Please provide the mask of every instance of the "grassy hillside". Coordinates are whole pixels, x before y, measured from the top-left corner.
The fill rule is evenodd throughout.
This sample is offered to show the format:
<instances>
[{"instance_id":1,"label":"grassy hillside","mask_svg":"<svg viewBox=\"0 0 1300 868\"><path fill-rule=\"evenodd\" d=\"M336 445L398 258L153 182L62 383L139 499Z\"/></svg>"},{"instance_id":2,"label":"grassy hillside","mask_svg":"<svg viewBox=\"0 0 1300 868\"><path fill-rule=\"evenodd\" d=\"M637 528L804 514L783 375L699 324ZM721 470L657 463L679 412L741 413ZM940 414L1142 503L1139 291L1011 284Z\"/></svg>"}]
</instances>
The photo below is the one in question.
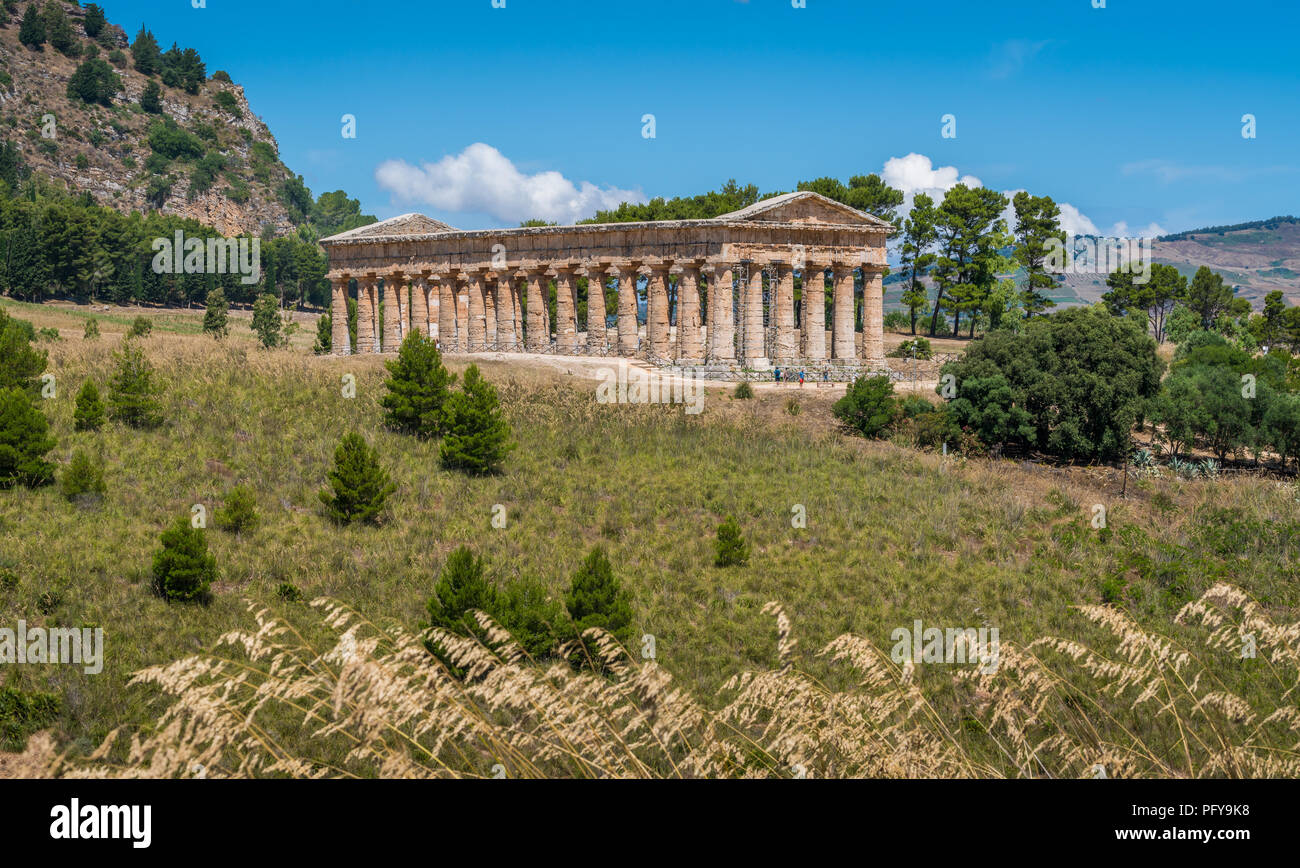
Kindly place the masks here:
<instances>
[{"instance_id":1,"label":"grassy hillside","mask_svg":"<svg viewBox=\"0 0 1300 868\"><path fill-rule=\"evenodd\" d=\"M519 446L498 478L469 478L439 470L436 446L381 429L382 363L377 359L311 357L300 347L270 352L255 349L242 322L224 345L198 334L197 318L170 313L143 343L163 385L167 427L147 434L111 424L99 435L72 431L73 395L87 376L105 388L119 334L107 324L99 341L83 341L77 312L6 304L13 314L65 329L65 340L47 345L59 397L44 404L59 445L52 455L62 466L78 445L103 455L109 495L99 508L74 507L53 489L0 491L0 568L18 576L15 587L0 586L0 624L100 625L106 632L106 664L99 676L60 666L5 667L3 686L60 698L51 734L75 753L90 751L117 726L148 729L162 708L157 687L126 687L132 672L210 649L223 632L252 624L244 600L298 623L312 622L305 604L280 601L274 589L283 582L349 603L370 620L415 628L445 556L462 543L483 554L498 582L536 575L557 595L590 547L603 544L633 597L637 635L653 634L663 669L709 706L732 675L777 664L778 636L764 604L779 600L798 633L801 666L833 687L856 680L812 652L845 632L888 652L891 631L921 618L928 626L999 627L1003 641L1024 645L1047 633L1089 643L1106 632L1071 607L1113 600L1139 622L1187 638L1189 628L1169 626L1179 608L1221 580L1243 587L1280 621L1293 621L1300 610L1300 508L1295 487L1230 476L1216 481L1130 480L1127 501L1112 470L962 460L844 437L829 426L829 398L812 389L762 390L749 402L712 389L698 417L667 407L598 405L592 382L563 372L483 362L485 376L499 385ZM254 487L263 521L245 538L207 530L222 575L211 606L167 604L150 592L150 560L163 527L201 502L211 512L236 483ZM323 518L316 498L340 436L354 429L377 445L398 487L383 526L337 528ZM950 666L929 666L915 675L932 692L935 711L965 750L1008 772L964 706ZM1229 647L1199 657L1222 685L1266 706L1275 696L1264 660L1243 660ZM1124 697L1113 701L1098 725L1139 732L1153 748L1178 758L1179 728ZM749 567L713 567L713 532L728 513L737 516L754 550ZM343 374L357 375L357 398L341 397ZM1098 503L1109 510L1106 531L1089 525ZM507 509L508 527L494 530L490 518L498 503ZM807 508L807 529L791 527L796 504ZM309 736L286 724L285 739L300 746Z\"/></svg>"}]
</instances>

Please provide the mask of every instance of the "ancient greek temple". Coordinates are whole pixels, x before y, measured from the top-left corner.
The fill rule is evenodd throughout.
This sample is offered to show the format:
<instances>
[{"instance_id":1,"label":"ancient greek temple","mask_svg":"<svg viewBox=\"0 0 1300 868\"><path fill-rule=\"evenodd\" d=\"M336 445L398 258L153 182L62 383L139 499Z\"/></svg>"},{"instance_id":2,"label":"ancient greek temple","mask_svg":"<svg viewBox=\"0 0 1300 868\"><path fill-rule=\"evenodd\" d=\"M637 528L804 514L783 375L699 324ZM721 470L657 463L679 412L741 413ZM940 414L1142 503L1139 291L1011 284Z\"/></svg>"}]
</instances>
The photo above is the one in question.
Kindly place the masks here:
<instances>
[{"instance_id":1,"label":"ancient greek temple","mask_svg":"<svg viewBox=\"0 0 1300 868\"><path fill-rule=\"evenodd\" d=\"M890 224L813 192L780 195L711 219L531 227L464 232L417 213L401 216L323 239L330 261L334 353L393 353L413 329L437 339L445 353L517 352L630 357L665 366L713 366L720 370L765 369L775 365L884 367L882 282ZM349 296L357 301L356 345L351 347L346 313Z\"/></svg>"}]
</instances>

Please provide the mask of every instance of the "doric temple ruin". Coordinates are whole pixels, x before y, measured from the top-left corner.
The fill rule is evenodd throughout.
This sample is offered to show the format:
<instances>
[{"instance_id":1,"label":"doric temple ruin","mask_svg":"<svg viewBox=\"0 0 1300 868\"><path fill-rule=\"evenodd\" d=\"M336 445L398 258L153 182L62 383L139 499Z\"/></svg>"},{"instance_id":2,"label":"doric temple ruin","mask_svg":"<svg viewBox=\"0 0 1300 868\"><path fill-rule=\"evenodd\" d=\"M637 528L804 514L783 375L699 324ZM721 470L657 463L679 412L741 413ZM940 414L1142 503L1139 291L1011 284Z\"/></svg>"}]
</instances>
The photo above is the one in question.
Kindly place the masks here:
<instances>
[{"instance_id":1,"label":"doric temple ruin","mask_svg":"<svg viewBox=\"0 0 1300 868\"><path fill-rule=\"evenodd\" d=\"M423 215L405 215L326 238L333 295L333 349L338 354L394 352L411 329L436 337L445 353L520 352L640 358L659 365L737 370L792 365L857 369L884 367L882 282L890 224L813 192L797 192L767 199L741 210L708 219L460 231ZM346 301L354 291L357 304L356 346L350 346ZM607 310L607 292L616 283L616 302Z\"/></svg>"}]
</instances>

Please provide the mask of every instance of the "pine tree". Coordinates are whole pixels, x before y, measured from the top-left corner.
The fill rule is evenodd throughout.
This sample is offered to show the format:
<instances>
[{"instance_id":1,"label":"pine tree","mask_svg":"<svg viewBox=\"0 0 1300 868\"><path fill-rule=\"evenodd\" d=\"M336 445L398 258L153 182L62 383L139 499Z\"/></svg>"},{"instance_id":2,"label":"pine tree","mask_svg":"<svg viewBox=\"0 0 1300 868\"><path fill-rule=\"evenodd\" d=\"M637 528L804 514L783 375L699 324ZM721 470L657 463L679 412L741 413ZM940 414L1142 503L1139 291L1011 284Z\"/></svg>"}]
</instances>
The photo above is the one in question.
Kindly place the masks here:
<instances>
[{"instance_id":1,"label":"pine tree","mask_svg":"<svg viewBox=\"0 0 1300 868\"><path fill-rule=\"evenodd\" d=\"M80 53L77 39L70 22L61 4L50 2L45 6L44 15L46 38L52 47L63 54L74 57Z\"/></svg>"},{"instance_id":2,"label":"pine tree","mask_svg":"<svg viewBox=\"0 0 1300 868\"><path fill-rule=\"evenodd\" d=\"M602 548L596 547L587 555L578 571L574 574L564 597L564 604L571 618L575 637L580 639L584 631L590 628L599 628L609 632L625 649L632 645L633 615L628 595L615 576L610 561Z\"/></svg>"},{"instance_id":3,"label":"pine tree","mask_svg":"<svg viewBox=\"0 0 1300 868\"><path fill-rule=\"evenodd\" d=\"M105 408L98 389L93 380L87 378L75 398L74 423L74 429L78 431L98 431L102 426L105 419Z\"/></svg>"},{"instance_id":4,"label":"pine tree","mask_svg":"<svg viewBox=\"0 0 1300 868\"><path fill-rule=\"evenodd\" d=\"M342 440L335 454L335 465L328 475L330 488L320 492L319 496L326 509L327 515L341 525L355 522L376 523L388 497L396 488L380 464L377 451L368 446L359 433L349 433Z\"/></svg>"},{"instance_id":5,"label":"pine tree","mask_svg":"<svg viewBox=\"0 0 1300 868\"><path fill-rule=\"evenodd\" d=\"M444 367L436 341L418 332L412 332L402 343L397 359L384 363L391 376L385 383L388 392L380 400L380 404L386 411L384 423L392 430L427 438L436 437L442 434L446 419L444 412L450 393L449 387L455 378Z\"/></svg>"},{"instance_id":6,"label":"pine tree","mask_svg":"<svg viewBox=\"0 0 1300 868\"><path fill-rule=\"evenodd\" d=\"M465 373L462 391L453 394L447 399L444 409L444 425L445 437L440 448L440 460L444 468L461 469L473 474L488 474L496 471L514 445L510 442L511 430L500 407L495 388L481 378L477 365L471 365Z\"/></svg>"},{"instance_id":7,"label":"pine tree","mask_svg":"<svg viewBox=\"0 0 1300 868\"><path fill-rule=\"evenodd\" d=\"M274 295L267 293L260 296L254 304L251 328L256 332L264 348L273 348L282 345L284 340L278 302Z\"/></svg>"},{"instance_id":8,"label":"pine tree","mask_svg":"<svg viewBox=\"0 0 1300 868\"><path fill-rule=\"evenodd\" d=\"M154 555L152 571L155 591L166 600L174 602L205 601L210 597L210 588L217 575L215 558L208 550L207 543L202 531L193 527L188 517L182 516L160 536L161 547Z\"/></svg>"},{"instance_id":9,"label":"pine tree","mask_svg":"<svg viewBox=\"0 0 1300 868\"><path fill-rule=\"evenodd\" d=\"M146 85L143 91L140 101L140 108L147 113L154 114L160 114L163 109L161 98L161 89L156 81L150 80Z\"/></svg>"},{"instance_id":10,"label":"pine tree","mask_svg":"<svg viewBox=\"0 0 1300 868\"><path fill-rule=\"evenodd\" d=\"M149 429L159 427L164 421L156 397L157 390L153 382L153 370L142 351L131 339L124 341L121 352L115 354L117 369L110 383L109 405L111 418L136 429Z\"/></svg>"},{"instance_id":11,"label":"pine tree","mask_svg":"<svg viewBox=\"0 0 1300 868\"><path fill-rule=\"evenodd\" d=\"M54 465L44 460L44 456L57 444L49 435L49 423L43 413L35 406L27 393L20 388L2 388L0 392L0 490L19 485L34 487L50 484L54 478Z\"/></svg>"},{"instance_id":12,"label":"pine tree","mask_svg":"<svg viewBox=\"0 0 1300 868\"><path fill-rule=\"evenodd\" d=\"M717 532L715 565L721 567L747 564L749 556L749 547L743 538L740 526L733 516L728 516L726 520L718 527Z\"/></svg>"},{"instance_id":13,"label":"pine tree","mask_svg":"<svg viewBox=\"0 0 1300 868\"><path fill-rule=\"evenodd\" d=\"M20 25L19 39L22 44L33 50L41 50L47 38L44 18L38 8L38 2L33 0L26 9Z\"/></svg>"},{"instance_id":14,"label":"pine tree","mask_svg":"<svg viewBox=\"0 0 1300 868\"><path fill-rule=\"evenodd\" d=\"M472 613L477 610L492 614L497 607L497 589L485 576L484 562L465 546L461 546L450 555L439 573L434 592L426 607L429 617L428 626L476 635L481 632Z\"/></svg>"},{"instance_id":15,"label":"pine tree","mask_svg":"<svg viewBox=\"0 0 1300 868\"><path fill-rule=\"evenodd\" d=\"M0 388L19 388L35 397L39 389L40 377L47 365L48 357L45 351L34 348L31 344L34 332L29 323L11 318L5 310L0 307Z\"/></svg>"},{"instance_id":16,"label":"pine tree","mask_svg":"<svg viewBox=\"0 0 1300 868\"><path fill-rule=\"evenodd\" d=\"M219 287L209 292L206 299L206 309L203 324L203 331L217 339L221 339L227 336L229 331L228 318L228 305L223 292Z\"/></svg>"},{"instance_id":17,"label":"pine tree","mask_svg":"<svg viewBox=\"0 0 1300 868\"><path fill-rule=\"evenodd\" d=\"M95 39L102 33L107 25L106 17L103 8L97 4L92 3L85 6L85 15L83 21L83 29L88 38Z\"/></svg>"},{"instance_id":18,"label":"pine tree","mask_svg":"<svg viewBox=\"0 0 1300 868\"><path fill-rule=\"evenodd\" d=\"M87 320L82 339L89 340L99 339L100 335L100 331L97 320L93 316Z\"/></svg>"},{"instance_id":19,"label":"pine tree","mask_svg":"<svg viewBox=\"0 0 1300 868\"><path fill-rule=\"evenodd\" d=\"M106 491L101 463L96 459L92 458L86 450L78 448L75 452L68 467L63 473L60 480L60 489L63 496L70 501L87 500L92 501L103 497Z\"/></svg>"},{"instance_id":20,"label":"pine tree","mask_svg":"<svg viewBox=\"0 0 1300 868\"><path fill-rule=\"evenodd\" d=\"M161 52L155 36L142 25L142 26L130 48L135 68L140 73L147 76L153 75L159 70L161 63Z\"/></svg>"}]
</instances>

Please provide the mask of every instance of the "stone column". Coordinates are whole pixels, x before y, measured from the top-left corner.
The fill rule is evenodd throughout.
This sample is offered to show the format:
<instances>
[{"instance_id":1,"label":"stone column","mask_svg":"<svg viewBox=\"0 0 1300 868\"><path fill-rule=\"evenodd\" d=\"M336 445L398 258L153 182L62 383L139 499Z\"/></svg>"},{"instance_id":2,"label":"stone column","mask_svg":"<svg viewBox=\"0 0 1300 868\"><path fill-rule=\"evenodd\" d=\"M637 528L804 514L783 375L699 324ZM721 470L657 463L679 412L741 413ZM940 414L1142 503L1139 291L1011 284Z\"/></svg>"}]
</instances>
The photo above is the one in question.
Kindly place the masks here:
<instances>
[{"instance_id":1,"label":"stone column","mask_svg":"<svg viewBox=\"0 0 1300 868\"><path fill-rule=\"evenodd\" d=\"M774 316L776 324L776 345L775 352L777 364L792 364L798 355L795 339L794 296L794 276L793 269L789 264L779 263L773 266L773 276L775 283L775 305Z\"/></svg>"},{"instance_id":2,"label":"stone column","mask_svg":"<svg viewBox=\"0 0 1300 868\"><path fill-rule=\"evenodd\" d=\"M468 320L467 324L468 340L467 351L473 353L486 351L487 341L487 320L484 282L480 272L467 272L464 277L467 287Z\"/></svg>"},{"instance_id":3,"label":"stone column","mask_svg":"<svg viewBox=\"0 0 1300 868\"><path fill-rule=\"evenodd\" d=\"M744 317L743 348L743 358L745 363L752 367L760 368L768 366L769 361L766 357L762 292L763 288L763 264L755 262L751 264L746 285L743 289L743 304L742 308Z\"/></svg>"},{"instance_id":4,"label":"stone column","mask_svg":"<svg viewBox=\"0 0 1300 868\"><path fill-rule=\"evenodd\" d=\"M808 263L804 270L802 299L804 350L804 358L809 361L824 361L826 357L825 304L825 264Z\"/></svg>"},{"instance_id":5,"label":"stone column","mask_svg":"<svg viewBox=\"0 0 1300 868\"><path fill-rule=\"evenodd\" d=\"M862 266L864 302L863 309L863 334L862 355L863 361L884 366L885 356L883 326L883 270L878 267Z\"/></svg>"},{"instance_id":6,"label":"stone column","mask_svg":"<svg viewBox=\"0 0 1300 868\"><path fill-rule=\"evenodd\" d=\"M558 267L556 279L557 306L556 311L556 331L557 353L564 355L575 355L577 350L577 334L576 311L574 299L574 273L572 267Z\"/></svg>"},{"instance_id":7,"label":"stone column","mask_svg":"<svg viewBox=\"0 0 1300 868\"><path fill-rule=\"evenodd\" d=\"M358 280L358 354L377 352L376 288L375 284L376 276L372 274Z\"/></svg>"},{"instance_id":8,"label":"stone column","mask_svg":"<svg viewBox=\"0 0 1300 868\"><path fill-rule=\"evenodd\" d=\"M526 273L526 291L527 321L525 329L527 352L539 353L545 351L549 344L549 336L547 328L545 298L547 289L548 279L543 271L537 270Z\"/></svg>"},{"instance_id":9,"label":"stone column","mask_svg":"<svg viewBox=\"0 0 1300 868\"><path fill-rule=\"evenodd\" d=\"M698 365L703 361L703 354L700 336L699 265L693 261L682 265L678 282L677 303L677 345L675 357L680 364Z\"/></svg>"},{"instance_id":10,"label":"stone column","mask_svg":"<svg viewBox=\"0 0 1300 868\"><path fill-rule=\"evenodd\" d=\"M524 347L524 325L521 293L519 287L518 274L511 273L509 280L509 286L511 298L511 304L514 317L514 324L515 346L517 351L522 351Z\"/></svg>"},{"instance_id":11,"label":"stone column","mask_svg":"<svg viewBox=\"0 0 1300 868\"><path fill-rule=\"evenodd\" d=\"M383 321L381 351L385 353L396 352L400 346L401 338L401 313L399 295L399 287L403 285L404 275L400 272L393 272L385 276L383 295Z\"/></svg>"},{"instance_id":12,"label":"stone column","mask_svg":"<svg viewBox=\"0 0 1300 868\"><path fill-rule=\"evenodd\" d=\"M456 315L457 301L456 285L454 280L444 274L437 282L439 297L438 322L438 339L444 353L454 351L457 347L457 319Z\"/></svg>"},{"instance_id":13,"label":"stone column","mask_svg":"<svg viewBox=\"0 0 1300 868\"><path fill-rule=\"evenodd\" d=\"M332 281L331 328L332 352L336 355L351 355L349 336L347 310L347 292L350 282L347 276Z\"/></svg>"},{"instance_id":14,"label":"stone column","mask_svg":"<svg viewBox=\"0 0 1300 868\"><path fill-rule=\"evenodd\" d=\"M618 273L617 322L618 345L617 350L620 355L627 357L635 356L638 350L638 332L636 286L638 274L634 263L615 264Z\"/></svg>"},{"instance_id":15,"label":"stone column","mask_svg":"<svg viewBox=\"0 0 1300 868\"><path fill-rule=\"evenodd\" d=\"M669 310L669 268L665 265L652 266L647 285L647 305L646 332L649 355L657 359L671 358L673 354L669 342L670 331Z\"/></svg>"},{"instance_id":16,"label":"stone column","mask_svg":"<svg viewBox=\"0 0 1300 868\"><path fill-rule=\"evenodd\" d=\"M469 343L469 298L468 283L466 282L465 292L461 292L458 285L455 294L457 333L457 345L458 351L463 353L468 351ZM462 275L461 280L465 280Z\"/></svg>"},{"instance_id":17,"label":"stone column","mask_svg":"<svg viewBox=\"0 0 1300 868\"><path fill-rule=\"evenodd\" d=\"M589 355L605 355L607 351L607 336L605 298L605 282L607 277L603 263L591 263L586 266L588 281L587 342L586 348Z\"/></svg>"},{"instance_id":18,"label":"stone column","mask_svg":"<svg viewBox=\"0 0 1300 868\"><path fill-rule=\"evenodd\" d=\"M494 274L488 273L481 276L485 316L484 352L497 349L497 313L496 282Z\"/></svg>"},{"instance_id":19,"label":"stone column","mask_svg":"<svg viewBox=\"0 0 1300 868\"><path fill-rule=\"evenodd\" d=\"M839 361L851 361L857 358L854 327L854 266L836 262L832 268L833 291L832 358Z\"/></svg>"},{"instance_id":20,"label":"stone column","mask_svg":"<svg viewBox=\"0 0 1300 868\"><path fill-rule=\"evenodd\" d=\"M516 340L514 331L515 313L513 306L514 302L513 291L513 278L510 273L502 273L492 276L496 286L497 309L496 328L495 336L498 350L505 352L512 352L516 350Z\"/></svg>"},{"instance_id":21,"label":"stone column","mask_svg":"<svg viewBox=\"0 0 1300 868\"><path fill-rule=\"evenodd\" d=\"M735 360L735 333L733 307L733 267L727 263L713 263L709 277L708 296L709 311L708 322L708 360L726 363Z\"/></svg>"},{"instance_id":22,"label":"stone column","mask_svg":"<svg viewBox=\"0 0 1300 868\"><path fill-rule=\"evenodd\" d=\"M411 331L425 337L429 337L429 312L427 274L423 273L411 280Z\"/></svg>"}]
</instances>

